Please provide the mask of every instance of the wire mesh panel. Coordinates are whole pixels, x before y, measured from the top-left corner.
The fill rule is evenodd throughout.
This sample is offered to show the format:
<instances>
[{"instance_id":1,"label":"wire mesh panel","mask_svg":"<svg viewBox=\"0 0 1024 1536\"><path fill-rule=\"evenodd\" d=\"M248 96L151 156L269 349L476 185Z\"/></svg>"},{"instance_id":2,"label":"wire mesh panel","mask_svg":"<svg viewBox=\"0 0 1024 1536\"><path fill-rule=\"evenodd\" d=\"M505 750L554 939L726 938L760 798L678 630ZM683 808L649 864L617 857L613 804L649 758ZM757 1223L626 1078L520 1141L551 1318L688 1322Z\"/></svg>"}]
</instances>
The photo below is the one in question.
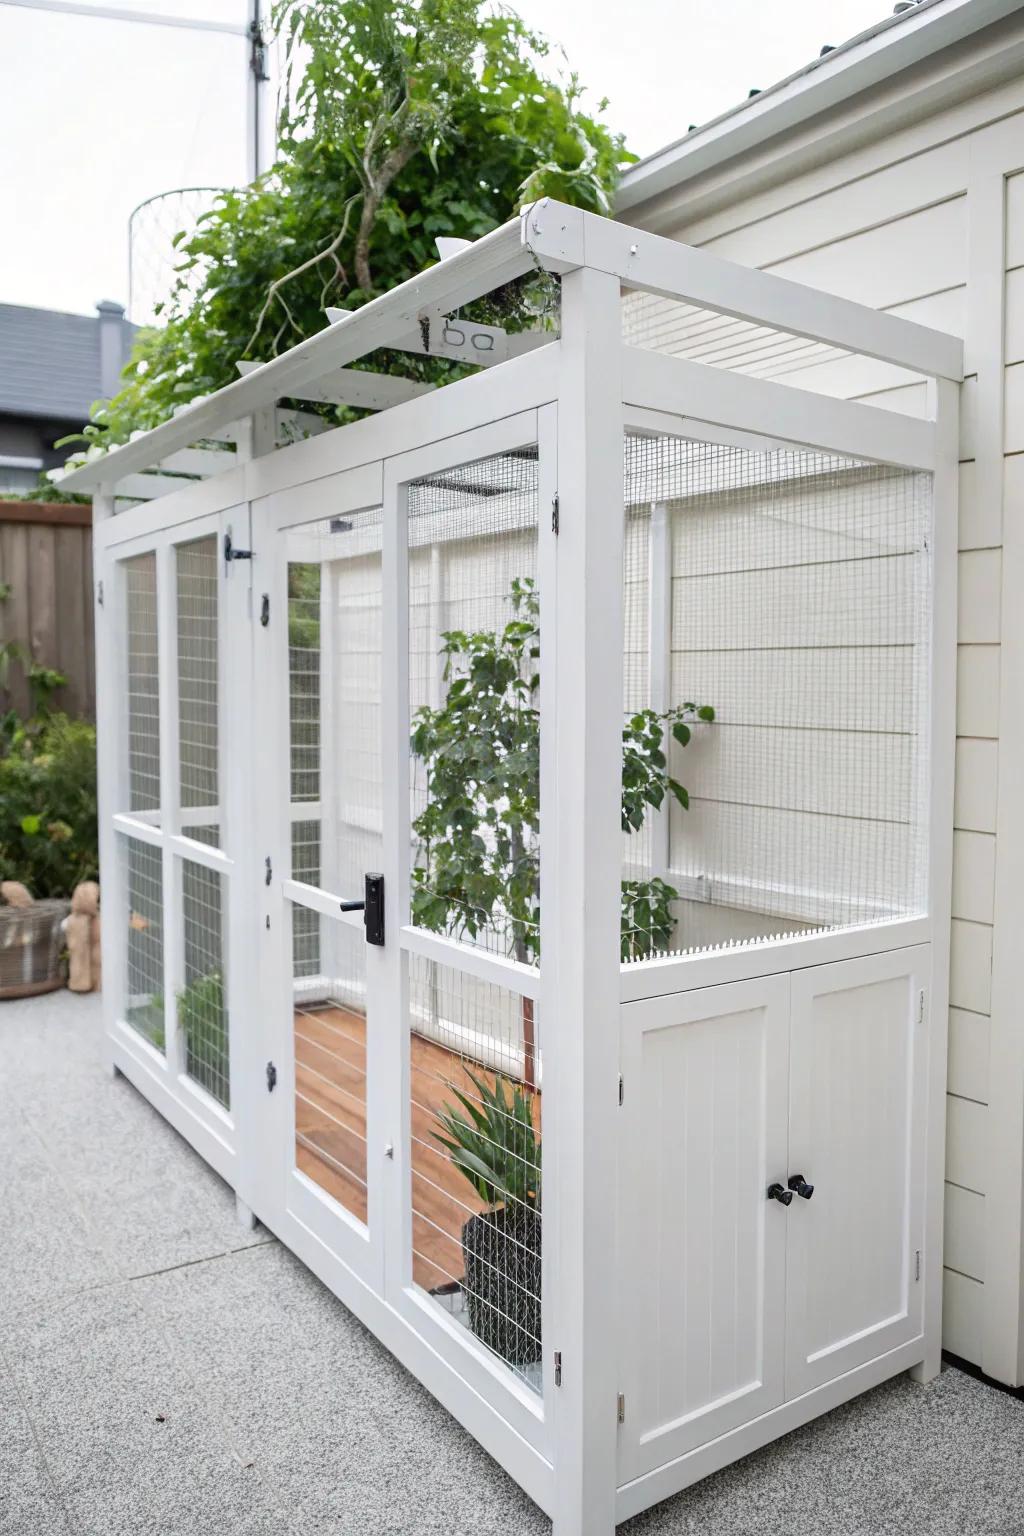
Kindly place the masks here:
<instances>
[{"instance_id":1,"label":"wire mesh panel","mask_svg":"<svg viewBox=\"0 0 1024 1536\"><path fill-rule=\"evenodd\" d=\"M293 878L351 899L362 895L365 874L380 867L382 826L382 770L380 736L381 598L381 509L374 508L296 528L288 533L289 709ZM366 1222L366 986L365 941L361 931L297 903L292 904L294 1001L296 1166L361 1221Z\"/></svg>"},{"instance_id":2,"label":"wire mesh panel","mask_svg":"<svg viewBox=\"0 0 1024 1536\"><path fill-rule=\"evenodd\" d=\"M293 878L346 895L361 895L364 873L380 865L382 778L380 739L381 596L381 510L375 508L295 529L288 535L289 673Z\"/></svg>"},{"instance_id":3,"label":"wire mesh panel","mask_svg":"<svg viewBox=\"0 0 1024 1536\"><path fill-rule=\"evenodd\" d=\"M160 754L157 601L157 570L155 553L149 552L124 561L127 692L128 809L132 811L156 811L160 805Z\"/></svg>"},{"instance_id":4,"label":"wire mesh panel","mask_svg":"<svg viewBox=\"0 0 1024 1536\"><path fill-rule=\"evenodd\" d=\"M412 1278L484 1345L539 1393L541 1384L541 1093L523 1085L525 1046L534 1024L531 1001L506 989L414 955L410 957L410 1159L412 1179Z\"/></svg>"},{"instance_id":5,"label":"wire mesh panel","mask_svg":"<svg viewBox=\"0 0 1024 1536\"><path fill-rule=\"evenodd\" d=\"M163 917L164 907L161 849L120 835L117 839L124 896L125 946L125 989L124 1018L128 1024L160 1051L165 1049Z\"/></svg>"},{"instance_id":6,"label":"wire mesh panel","mask_svg":"<svg viewBox=\"0 0 1024 1536\"><path fill-rule=\"evenodd\" d=\"M367 1079L365 972L365 943L361 932L314 912L306 911L307 924L293 924L294 970L295 1126L296 1135L295 1165L363 1224L367 1222L366 1129ZM315 935L318 955L328 961L327 969L338 974L309 976L306 948L311 933Z\"/></svg>"},{"instance_id":7,"label":"wire mesh panel","mask_svg":"<svg viewBox=\"0 0 1024 1536\"><path fill-rule=\"evenodd\" d=\"M408 496L412 871L412 924L523 964L539 964L540 804L540 593L537 587L538 464L536 450L528 447L451 468L411 483ZM410 955L410 1024L412 1264L413 1278L519 1376L540 1391L540 1039L534 1002L475 976Z\"/></svg>"},{"instance_id":8,"label":"wire mesh panel","mask_svg":"<svg viewBox=\"0 0 1024 1536\"><path fill-rule=\"evenodd\" d=\"M660 721L664 805L644 804L629 875L648 891L624 890L624 913L633 899L637 930L649 933L625 958L777 933L895 919L924 911L927 870L927 750L931 476L798 449L761 452L660 436L628 436L625 450L627 530L642 508L665 507L668 522L659 557L648 561L651 595L668 579L664 632L650 637L662 652L663 697L640 702ZM627 535L627 655L640 636L638 570ZM638 705L627 664L626 726ZM628 747L624 767L624 808L630 767ZM645 766L659 765L648 740ZM666 817L662 842L650 833Z\"/></svg>"},{"instance_id":9,"label":"wire mesh panel","mask_svg":"<svg viewBox=\"0 0 1024 1536\"><path fill-rule=\"evenodd\" d=\"M230 1108L229 1046L223 926L222 875L189 860L181 860L182 887L184 986L177 998L177 1022L182 1041L184 1067L188 1076L225 1108Z\"/></svg>"},{"instance_id":10,"label":"wire mesh panel","mask_svg":"<svg viewBox=\"0 0 1024 1536\"><path fill-rule=\"evenodd\" d=\"M538 959L539 839L539 620L541 596L536 585L538 486L536 449L527 448L461 466L415 482L409 487L409 657L412 736L413 923L531 964Z\"/></svg>"},{"instance_id":11,"label":"wire mesh panel","mask_svg":"<svg viewBox=\"0 0 1024 1536\"><path fill-rule=\"evenodd\" d=\"M220 816L218 786L218 596L219 565L217 539L212 535L176 547L180 797L182 832L196 840L216 846L220 839Z\"/></svg>"}]
</instances>

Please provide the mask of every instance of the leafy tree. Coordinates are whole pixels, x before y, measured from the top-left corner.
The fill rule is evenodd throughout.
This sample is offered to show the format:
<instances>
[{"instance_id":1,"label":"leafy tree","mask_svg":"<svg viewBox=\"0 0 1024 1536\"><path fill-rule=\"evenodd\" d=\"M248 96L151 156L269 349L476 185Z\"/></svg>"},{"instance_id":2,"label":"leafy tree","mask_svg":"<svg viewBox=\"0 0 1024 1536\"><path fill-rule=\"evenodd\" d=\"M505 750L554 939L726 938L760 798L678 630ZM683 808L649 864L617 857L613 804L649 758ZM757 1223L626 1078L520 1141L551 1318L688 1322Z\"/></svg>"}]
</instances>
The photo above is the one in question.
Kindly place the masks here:
<instances>
[{"instance_id":1,"label":"leafy tree","mask_svg":"<svg viewBox=\"0 0 1024 1536\"><path fill-rule=\"evenodd\" d=\"M512 956L527 963L539 957L540 721L538 699L540 676L539 596L532 579L516 579L511 589L512 618L499 633L451 631L441 637L447 695L439 708L422 707L415 716L411 745L426 770L426 803L412 824L419 845L411 895L413 921L432 930L472 938L504 927ZM689 702L667 712L641 709L624 723L621 827L627 835L639 831L649 810L660 808L670 793L684 809L690 805L686 788L671 775L665 747L666 729L682 747L690 742L693 722L714 720L714 709ZM673 925L671 906L679 892L657 877L622 883L622 959L640 958L668 945Z\"/></svg>"},{"instance_id":2,"label":"leafy tree","mask_svg":"<svg viewBox=\"0 0 1024 1536\"><path fill-rule=\"evenodd\" d=\"M289 49L278 163L252 186L224 193L192 234L179 236L182 263L159 327L140 335L118 396L96 409L85 440L113 444L164 419L178 406L236 379L236 361L265 360L323 328L326 304L353 309L435 262L437 236L479 237L509 218L518 207L546 194L597 211L607 211L619 164L630 157L614 133L581 107L582 88L574 75L564 84L545 75L550 48L510 11L492 12L483 0L279 0L273 18ZM506 289L474 315L521 327L537 307L537 283L522 282ZM366 360L375 368L440 381L461 371L446 361L391 353Z\"/></svg>"}]
</instances>

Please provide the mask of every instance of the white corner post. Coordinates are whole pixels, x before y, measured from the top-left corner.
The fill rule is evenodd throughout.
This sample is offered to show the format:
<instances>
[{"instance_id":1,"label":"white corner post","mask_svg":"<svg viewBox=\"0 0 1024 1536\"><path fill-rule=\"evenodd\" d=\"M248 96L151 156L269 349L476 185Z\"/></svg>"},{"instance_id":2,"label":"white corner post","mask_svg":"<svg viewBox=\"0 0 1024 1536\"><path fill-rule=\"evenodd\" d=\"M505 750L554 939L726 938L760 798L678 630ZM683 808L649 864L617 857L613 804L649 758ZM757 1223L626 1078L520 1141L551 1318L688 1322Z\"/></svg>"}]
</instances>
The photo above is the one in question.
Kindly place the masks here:
<instances>
[{"instance_id":1,"label":"white corner post","mask_svg":"<svg viewBox=\"0 0 1024 1536\"><path fill-rule=\"evenodd\" d=\"M95 652L99 850L101 888L106 906L101 932L106 1058L112 1076L118 1076L110 1035L112 1021L119 1015L124 976L122 960L121 879L113 822L122 780L119 723L123 702L121 649L123 630L118 621L120 606L119 584L115 583L113 562L109 560L99 534L104 522L114 514L114 487L102 484L93 494L93 610L95 625Z\"/></svg>"},{"instance_id":2,"label":"white corner post","mask_svg":"<svg viewBox=\"0 0 1024 1536\"><path fill-rule=\"evenodd\" d=\"M926 1006L927 1039L925 1241L923 1276L924 1359L909 1373L919 1382L931 1381L941 1370L942 1325L944 1179L946 1124L946 1074L952 885L953 807L956 725L958 486L959 462L959 386L940 378L928 384L928 414L936 425L937 455L933 480L931 661L928 760L930 764L928 911L932 929L931 981Z\"/></svg>"},{"instance_id":3,"label":"white corner post","mask_svg":"<svg viewBox=\"0 0 1024 1536\"><path fill-rule=\"evenodd\" d=\"M618 278L583 268L563 278L557 445L558 530L555 545L556 592L541 592L542 614L555 598L554 628L542 642L545 672L555 662L554 717L542 731L542 753L556 758L543 782L554 785L554 804L541 804L543 924L541 968L545 1130L545 1246L553 1244L554 1287L545 1321L545 1350L560 1355L561 1378L550 1391L555 1473L554 1536L613 1536L615 1521L617 1428L616 1243L619 1022L620 824L623 669L622 624L623 485L620 292Z\"/></svg>"}]
</instances>

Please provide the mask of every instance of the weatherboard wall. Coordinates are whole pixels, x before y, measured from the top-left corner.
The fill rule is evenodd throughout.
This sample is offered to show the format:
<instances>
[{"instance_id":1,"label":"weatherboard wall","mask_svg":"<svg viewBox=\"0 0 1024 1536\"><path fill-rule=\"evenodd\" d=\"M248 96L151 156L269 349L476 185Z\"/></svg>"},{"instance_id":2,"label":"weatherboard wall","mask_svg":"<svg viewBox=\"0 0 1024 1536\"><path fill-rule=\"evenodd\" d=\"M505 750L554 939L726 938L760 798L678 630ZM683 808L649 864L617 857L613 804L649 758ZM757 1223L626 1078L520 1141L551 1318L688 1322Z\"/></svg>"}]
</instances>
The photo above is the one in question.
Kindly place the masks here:
<instances>
[{"instance_id":1,"label":"weatherboard wall","mask_svg":"<svg viewBox=\"0 0 1024 1536\"><path fill-rule=\"evenodd\" d=\"M926 107L943 95L918 78L919 120L883 134L871 133L872 107L883 125L896 87L892 81L844 111L849 149L825 160L842 123L822 128L817 162L810 130L718 170L631 214L635 222L725 256L966 337L968 377L962 391L956 779L950 987L944 1346L1002 1381L1021 1382L1021 1212L1024 1189L1024 1025L1020 1017L1019 937L1024 916L1024 749L1019 690L1024 664L1024 88L1018 77L977 95ZM892 367L659 300L626 297L624 314L628 340L722 366L922 416L926 385ZM978 42L962 48L961 69L975 68L983 50ZM934 81L955 79L956 59L933 66ZM1013 35L1024 43L1024 22Z\"/></svg>"}]
</instances>

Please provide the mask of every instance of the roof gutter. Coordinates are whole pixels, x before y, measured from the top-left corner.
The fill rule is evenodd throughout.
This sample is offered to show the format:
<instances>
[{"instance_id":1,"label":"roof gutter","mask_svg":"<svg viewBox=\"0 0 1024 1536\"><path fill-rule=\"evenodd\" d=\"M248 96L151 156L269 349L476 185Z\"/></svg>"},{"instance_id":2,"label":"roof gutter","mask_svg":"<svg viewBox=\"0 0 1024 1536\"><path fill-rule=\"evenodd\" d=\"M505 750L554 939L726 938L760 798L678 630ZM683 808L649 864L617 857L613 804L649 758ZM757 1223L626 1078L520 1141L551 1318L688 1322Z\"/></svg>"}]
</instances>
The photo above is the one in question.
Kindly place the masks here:
<instances>
[{"instance_id":1,"label":"roof gutter","mask_svg":"<svg viewBox=\"0 0 1024 1536\"><path fill-rule=\"evenodd\" d=\"M922 0L915 10L889 17L804 67L799 71L625 170L616 196L615 213L620 217L683 183L823 113L835 109L862 92L1024 8L1024 0Z\"/></svg>"}]
</instances>

